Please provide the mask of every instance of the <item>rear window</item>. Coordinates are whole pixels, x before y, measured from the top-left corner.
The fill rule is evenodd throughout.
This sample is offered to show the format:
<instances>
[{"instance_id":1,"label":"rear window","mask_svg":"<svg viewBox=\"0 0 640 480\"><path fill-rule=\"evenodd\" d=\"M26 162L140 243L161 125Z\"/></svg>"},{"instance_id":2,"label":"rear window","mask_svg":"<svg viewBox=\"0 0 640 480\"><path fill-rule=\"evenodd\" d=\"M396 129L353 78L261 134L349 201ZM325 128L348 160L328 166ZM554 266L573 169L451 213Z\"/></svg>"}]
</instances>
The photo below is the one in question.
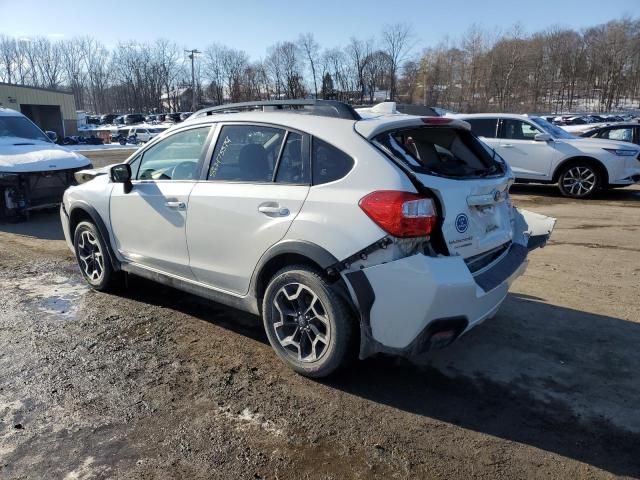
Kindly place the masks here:
<instances>
[{"instance_id":1,"label":"rear window","mask_svg":"<svg viewBox=\"0 0 640 480\"><path fill-rule=\"evenodd\" d=\"M386 132L374 138L373 142L387 154L411 167L415 172L432 174L447 177L478 177L504 173L501 162L492 156L472 133L466 130L437 127L423 127Z\"/></svg>"}]
</instances>

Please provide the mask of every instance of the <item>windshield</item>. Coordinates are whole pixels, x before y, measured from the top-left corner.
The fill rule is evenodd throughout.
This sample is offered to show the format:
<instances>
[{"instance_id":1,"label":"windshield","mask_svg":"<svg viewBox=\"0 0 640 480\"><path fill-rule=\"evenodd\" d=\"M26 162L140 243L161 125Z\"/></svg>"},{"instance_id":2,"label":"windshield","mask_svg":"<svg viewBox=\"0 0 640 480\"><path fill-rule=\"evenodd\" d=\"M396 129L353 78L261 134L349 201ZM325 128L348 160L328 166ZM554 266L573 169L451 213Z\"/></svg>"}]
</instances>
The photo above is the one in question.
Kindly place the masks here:
<instances>
[{"instance_id":1,"label":"windshield","mask_svg":"<svg viewBox=\"0 0 640 480\"><path fill-rule=\"evenodd\" d=\"M555 125L540 117L529 117L530 119L548 133L552 135L555 139L572 139L577 138L563 129Z\"/></svg>"},{"instance_id":2,"label":"windshield","mask_svg":"<svg viewBox=\"0 0 640 480\"><path fill-rule=\"evenodd\" d=\"M495 175L500 175L504 173L500 160L494 158L471 133L465 130L449 128L423 127L405 129L383 133L373 139L373 143L391 156L407 164L414 171L448 177L468 178Z\"/></svg>"},{"instance_id":3,"label":"windshield","mask_svg":"<svg viewBox=\"0 0 640 480\"><path fill-rule=\"evenodd\" d=\"M14 137L27 140L33 140L37 141L50 142L50 140L41 130L25 117L19 116L0 116L0 137Z\"/></svg>"}]
</instances>

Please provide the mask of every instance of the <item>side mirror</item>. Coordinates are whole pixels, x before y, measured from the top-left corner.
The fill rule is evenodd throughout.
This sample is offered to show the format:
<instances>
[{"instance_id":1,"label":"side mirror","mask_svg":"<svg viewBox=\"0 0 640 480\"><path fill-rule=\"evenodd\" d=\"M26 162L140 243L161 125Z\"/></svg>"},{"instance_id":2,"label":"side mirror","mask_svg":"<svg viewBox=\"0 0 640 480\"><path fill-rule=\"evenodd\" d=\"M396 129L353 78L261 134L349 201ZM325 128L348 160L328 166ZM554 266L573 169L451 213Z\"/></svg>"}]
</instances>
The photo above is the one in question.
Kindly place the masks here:
<instances>
[{"instance_id":1,"label":"side mirror","mask_svg":"<svg viewBox=\"0 0 640 480\"><path fill-rule=\"evenodd\" d=\"M131 181L132 174L130 165L126 163L122 164L114 165L110 170L110 178L112 182L117 183L122 183L124 188L124 193L129 193L133 187Z\"/></svg>"},{"instance_id":2,"label":"side mirror","mask_svg":"<svg viewBox=\"0 0 640 480\"><path fill-rule=\"evenodd\" d=\"M534 140L536 141L543 142L548 142L553 140L553 139L550 134L546 133L539 133L534 136Z\"/></svg>"},{"instance_id":3,"label":"side mirror","mask_svg":"<svg viewBox=\"0 0 640 480\"><path fill-rule=\"evenodd\" d=\"M58 137L56 132L54 131L46 131L45 133L50 140L54 142L57 142Z\"/></svg>"}]
</instances>

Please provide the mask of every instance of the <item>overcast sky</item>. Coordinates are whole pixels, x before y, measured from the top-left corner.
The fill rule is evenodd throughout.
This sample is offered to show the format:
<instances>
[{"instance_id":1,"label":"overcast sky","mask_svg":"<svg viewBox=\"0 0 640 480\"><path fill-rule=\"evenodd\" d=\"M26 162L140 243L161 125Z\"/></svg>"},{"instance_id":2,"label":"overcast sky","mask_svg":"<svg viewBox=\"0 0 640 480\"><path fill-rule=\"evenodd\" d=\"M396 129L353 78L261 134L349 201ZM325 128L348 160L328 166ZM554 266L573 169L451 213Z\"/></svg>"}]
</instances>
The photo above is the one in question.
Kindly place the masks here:
<instances>
[{"instance_id":1,"label":"overcast sky","mask_svg":"<svg viewBox=\"0 0 640 480\"><path fill-rule=\"evenodd\" d=\"M378 1L322 0L318 1L292 0L251 1L247 0L153 0L95 1L91 2L64 0L0 0L0 33L22 37L42 35L52 38L68 38L80 35L90 35L113 47L119 41L151 41L162 37L176 42L181 46L201 49L214 42L245 50L254 60L263 57L268 46L278 41L296 39L300 33L312 32L323 47L344 46L352 35L363 39L374 37L387 23L406 22L412 26L416 35L415 50L435 45L447 36L455 40L473 24L494 31L507 30L518 21L526 32L534 32L556 25L578 29L617 19L624 15L637 17L640 13L640 0L538 0L532 1L496 0L430 0Z\"/></svg>"}]
</instances>

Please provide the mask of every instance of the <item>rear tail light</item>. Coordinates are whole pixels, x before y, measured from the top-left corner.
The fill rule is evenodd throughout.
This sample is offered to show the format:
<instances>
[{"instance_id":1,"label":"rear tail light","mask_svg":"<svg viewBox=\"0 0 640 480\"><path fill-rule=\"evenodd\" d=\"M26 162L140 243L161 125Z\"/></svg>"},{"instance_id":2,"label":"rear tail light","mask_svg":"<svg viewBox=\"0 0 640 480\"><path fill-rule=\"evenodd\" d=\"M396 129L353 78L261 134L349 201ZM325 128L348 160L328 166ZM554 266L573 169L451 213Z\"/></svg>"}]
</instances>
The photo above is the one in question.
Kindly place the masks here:
<instances>
[{"instance_id":1,"label":"rear tail light","mask_svg":"<svg viewBox=\"0 0 640 480\"><path fill-rule=\"evenodd\" d=\"M437 221L436 209L432 199L415 193L396 191L377 191L363 197L359 203L361 208L373 221L390 235L401 238L425 236L430 234Z\"/></svg>"}]
</instances>

